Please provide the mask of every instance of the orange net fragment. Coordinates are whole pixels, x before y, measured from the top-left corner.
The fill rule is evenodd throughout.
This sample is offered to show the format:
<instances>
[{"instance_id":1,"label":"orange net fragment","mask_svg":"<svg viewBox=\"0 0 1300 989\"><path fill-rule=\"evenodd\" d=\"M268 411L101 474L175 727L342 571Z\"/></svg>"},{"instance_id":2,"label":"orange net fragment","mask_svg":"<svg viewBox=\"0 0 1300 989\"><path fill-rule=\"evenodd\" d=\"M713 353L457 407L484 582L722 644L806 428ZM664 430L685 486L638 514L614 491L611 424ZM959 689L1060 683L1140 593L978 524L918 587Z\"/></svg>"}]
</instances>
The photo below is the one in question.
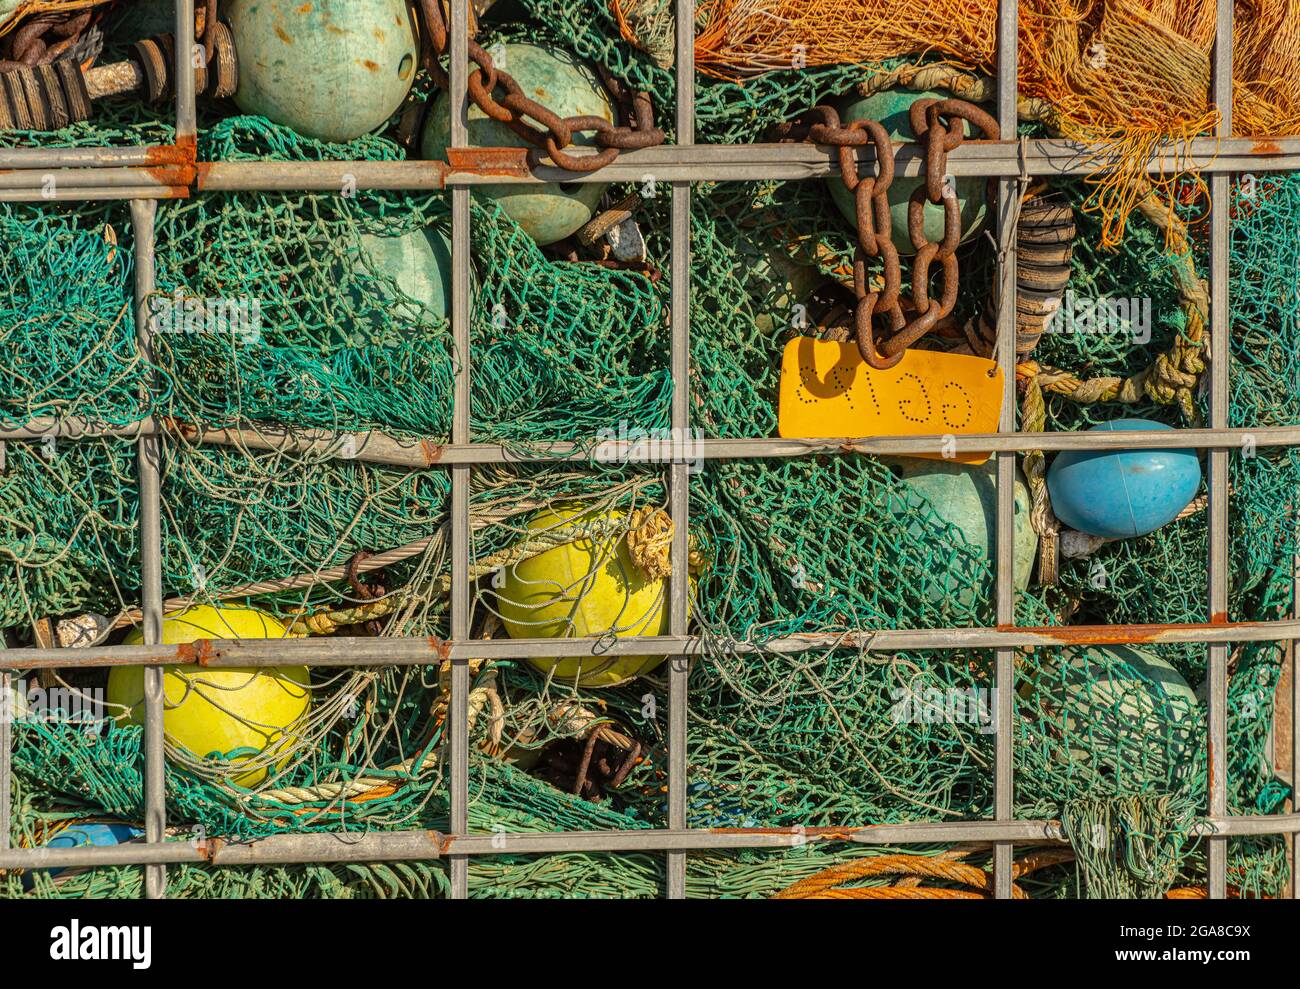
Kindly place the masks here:
<instances>
[{"instance_id":1,"label":"orange net fragment","mask_svg":"<svg viewBox=\"0 0 1300 989\"><path fill-rule=\"evenodd\" d=\"M1211 98L1216 0L1021 0L1019 7L1019 85L1021 118L1043 122L1056 136L1103 146L1093 163L1096 193L1090 207L1103 216L1102 244L1112 248L1122 241L1128 216L1152 186L1162 202L1175 209L1174 177L1186 167L1183 141L1214 133L1221 117ZM997 0L700 0L696 28L695 59L701 73L741 83L765 72L840 64L876 63L889 59L938 59L974 72L994 73ZM1235 8L1233 135L1267 138L1300 134L1300 0L1239 0ZM628 40L639 11L655 0L609 0ZM1162 152L1167 166L1147 182L1147 161ZM1169 249L1181 253L1187 245L1172 242Z\"/></svg>"}]
</instances>

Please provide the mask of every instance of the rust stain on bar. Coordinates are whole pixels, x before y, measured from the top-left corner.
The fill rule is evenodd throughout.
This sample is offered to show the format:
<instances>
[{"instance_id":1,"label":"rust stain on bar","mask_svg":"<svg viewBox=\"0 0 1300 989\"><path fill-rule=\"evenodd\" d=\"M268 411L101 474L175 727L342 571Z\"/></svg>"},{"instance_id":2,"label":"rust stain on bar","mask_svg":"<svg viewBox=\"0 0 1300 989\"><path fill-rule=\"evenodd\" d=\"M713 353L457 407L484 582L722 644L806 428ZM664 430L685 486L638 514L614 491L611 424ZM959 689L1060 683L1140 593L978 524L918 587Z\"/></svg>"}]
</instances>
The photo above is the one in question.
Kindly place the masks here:
<instances>
[{"instance_id":1,"label":"rust stain on bar","mask_svg":"<svg viewBox=\"0 0 1300 989\"><path fill-rule=\"evenodd\" d=\"M196 180L195 160L196 156L196 142L194 137L182 138L174 145L153 146L146 149L144 168L158 183L172 187L184 187L188 193L189 187L193 186Z\"/></svg>"},{"instance_id":2,"label":"rust stain on bar","mask_svg":"<svg viewBox=\"0 0 1300 989\"><path fill-rule=\"evenodd\" d=\"M454 836L449 835L445 835L436 830L432 830L427 833L438 850L440 855L446 855L449 851L454 841Z\"/></svg>"},{"instance_id":3,"label":"rust stain on bar","mask_svg":"<svg viewBox=\"0 0 1300 989\"><path fill-rule=\"evenodd\" d=\"M1226 613L1217 613L1210 624L1137 624L1033 627L1009 625L997 625L996 630L1000 632L1036 635L1073 645L1119 645L1157 642L1167 635L1197 629L1249 626L1257 623L1234 623L1227 620Z\"/></svg>"},{"instance_id":4,"label":"rust stain on bar","mask_svg":"<svg viewBox=\"0 0 1300 989\"><path fill-rule=\"evenodd\" d=\"M189 643L178 644L176 653L178 661L183 664L197 665L201 667L207 666L218 654L214 648L211 640L202 639Z\"/></svg>"},{"instance_id":5,"label":"rust stain on bar","mask_svg":"<svg viewBox=\"0 0 1300 989\"><path fill-rule=\"evenodd\" d=\"M1211 615L1210 622L1211 625L1229 625L1230 623L1226 612L1220 611L1222 612L1216 612Z\"/></svg>"},{"instance_id":6,"label":"rust stain on bar","mask_svg":"<svg viewBox=\"0 0 1300 989\"><path fill-rule=\"evenodd\" d=\"M428 440L420 440L420 447L424 457L426 466L433 466L440 462L445 452L445 445L441 444L436 444Z\"/></svg>"},{"instance_id":7,"label":"rust stain on bar","mask_svg":"<svg viewBox=\"0 0 1300 989\"><path fill-rule=\"evenodd\" d=\"M1281 148L1274 140L1262 140L1252 145L1251 154L1260 154L1273 155L1283 153Z\"/></svg>"},{"instance_id":8,"label":"rust stain on bar","mask_svg":"<svg viewBox=\"0 0 1300 989\"><path fill-rule=\"evenodd\" d=\"M468 148L456 149L448 148L447 159L453 172L464 172L481 175L528 177L530 173L528 161L529 149L523 148Z\"/></svg>"},{"instance_id":9,"label":"rust stain on bar","mask_svg":"<svg viewBox=\"0 0 1300 989\"><path fill-rule=\"evenodd\" d=\"M452 646L450 641L431 636L427 640L432 651L436 653L441 661L447 661L450 657Z\"/></svg>"}]
</instances>

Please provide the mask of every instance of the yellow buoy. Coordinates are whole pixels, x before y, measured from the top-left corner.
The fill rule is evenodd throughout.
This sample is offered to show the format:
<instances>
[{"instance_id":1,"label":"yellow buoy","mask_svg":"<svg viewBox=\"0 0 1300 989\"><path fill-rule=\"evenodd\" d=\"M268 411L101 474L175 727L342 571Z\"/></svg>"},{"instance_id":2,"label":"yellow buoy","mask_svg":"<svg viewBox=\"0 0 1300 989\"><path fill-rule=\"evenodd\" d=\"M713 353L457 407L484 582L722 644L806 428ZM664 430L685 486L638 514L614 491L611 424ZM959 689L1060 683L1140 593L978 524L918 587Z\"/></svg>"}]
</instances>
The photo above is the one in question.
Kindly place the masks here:
<instances>
[{"instance_id":1,"label":"yellow buoy","mask_svg":"<svg viewBox=\"0 0 1300 989\"><path fill-rule=\"evenodd\" d=\"M650 574L634 561L623 531L624 512L593 513L583 507L563 506L541 512L529 523L529 532L557 535L579 531L584 535L506 567L497 590L500 614L508 634L514 638L553 638L594 637L611 633L619 637L668 635L667 580ZM612 687L649 672L665 661L661 656L586 656L529 660L537 669L588 687Z\"/></svg>"},{"instance_id":2,"label":"yellow buoy","mask_svg":"<svg viewBox=\"0 0 1300 989\"><path fill-rule=\"evenodd\" d=\"M196 665L166 666L164 680L164 730L167 740L198 759L217 758L235 765L257 759L259 767L229 780L240 787L252 787L264 781L273 760L277 770L288 761L293 729L306 714L311 698L309 671L305 666L221 669L206 669ZM281 639L287 636L284 626L273 617L254 609L195 606L164 617L161 642L172 646L204 639ZM107 702L130 710L120 717L136 725L144 722L143 667L118 667L109 674ZM135 630L125 640L125 644L141 644L144 635Z\"/></svg>"}]
</instances>

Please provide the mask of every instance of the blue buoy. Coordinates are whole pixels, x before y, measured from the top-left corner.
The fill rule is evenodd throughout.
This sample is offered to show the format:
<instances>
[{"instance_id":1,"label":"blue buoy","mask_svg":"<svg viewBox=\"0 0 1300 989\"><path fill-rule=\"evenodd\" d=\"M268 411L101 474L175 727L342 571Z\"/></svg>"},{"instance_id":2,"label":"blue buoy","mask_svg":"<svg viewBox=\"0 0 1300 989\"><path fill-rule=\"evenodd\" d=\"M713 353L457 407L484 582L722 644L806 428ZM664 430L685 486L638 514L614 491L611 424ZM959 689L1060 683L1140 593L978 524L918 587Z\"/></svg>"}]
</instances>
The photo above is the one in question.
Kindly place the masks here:
<instances>
[{"instance_id":1,"label":"blue buoy","mask_svg":"<svg viewBox=\"0 0 1300 989\"><path fill-rule=\"evenodd\" d=\"M1174 520L1197 494L1201 483L1201 468L1194 450L1155 449L1084 452L1066 450L1052 462L1047 478L1052 507L1062 524L1095 537L1118 539L1148 534ZM1092 427L1091 431L1171 430L1171 426L1143 419L1122 419Z\"/></svg>"},{"instance_id":2,"label":"blue buoy","mask_svg":"<svg viewBox=\"0 0 1300 989\"><path fill-rule=\"evenodd\" d=\"M44 842L42 847L53 849L64 849L87 846L98 847L112 846L133 841L144 834L143 829L121 822L89 822L69 825ZM34 884L31 873L23 875L23 888L30 890ZM46 874L52 879L68 870L62 869L49 869Z\"/></svg>"}]
</instances>

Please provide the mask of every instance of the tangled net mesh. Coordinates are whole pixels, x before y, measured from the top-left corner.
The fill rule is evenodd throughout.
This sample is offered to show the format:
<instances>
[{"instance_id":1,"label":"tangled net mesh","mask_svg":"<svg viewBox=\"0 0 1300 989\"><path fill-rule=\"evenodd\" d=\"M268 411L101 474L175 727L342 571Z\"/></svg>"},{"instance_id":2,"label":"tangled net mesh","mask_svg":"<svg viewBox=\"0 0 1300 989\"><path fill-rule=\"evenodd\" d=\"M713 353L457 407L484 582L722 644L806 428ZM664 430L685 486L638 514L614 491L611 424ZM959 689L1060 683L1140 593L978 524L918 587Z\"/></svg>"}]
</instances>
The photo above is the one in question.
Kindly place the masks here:
<instances>
[{"instance_id":1,"label":"tangled net mesh","mask_svg":"<svg viewBox=\"0 0 1300 989\"><path fill-rule=\"evenodd\" d=\"M0 333L13 372L0 382L0 416L7 428L46 416L126 425L144 416L229 433L219 445L182 430L163 438L163 575L167 604L249 604L279 617L294 635L449 636L450 484L447 472L374 464L331 450L264 450L262 429L379 430L411 441L448 439L456 360L446 319L373 258L374 242L450 231L446 202L439 195L234 193L160 205L157 288L162 299L259 298L264 312L259 338L164 332L147 363L134 348L131 227L120 205L2 206ZM982 650L869 652L850 632L993 624L995 579L989 550L908 484L901 461L845 456L710 461L691 479L691 619L705 646L690 666L688 826L806 828L809 840L787 851L692 852L688 896L893 895L921 888L975 895L992 853L984 846L865 847L835 840L834 829L868 824L982 819L993 814L993 653ZM1154 645L1134 654L1042 648L1016 656L1015 815L1061 820L1068 855L1029 850L1015 881L1025 896L1165 896L1205 885L1206 866L1194 824L1206 811L1205 649ZM551 258L490 201L474 200L473 437L527 452L548 439L588 441L613 425L649 431L669 425L668 280ZM168 840L306 832L451 829L447 779L449 664L313 671L311 710L270 757L235 764L168 745ZM471 662L470 829L480 833L665 827L667 665L619 685L579 686L527 661ZM832 294L849 279L854 237L817 182L700 183L692 196L691 420L709 437L773 436L781 346L800 331L792 315L813 286ZM668 497L661 470L591 459L566 464L481 466L471 474L472 636L504 637L536 558L554 550L588 562L564 579L560 598L576 610L597 580L615 587L620 631L658 620L668 588L655 569ZM136 448L129 441L8 442L0 486L0 609L11 646L27 645L41 619L95 612L120 631L139 620ZM696 57L719 77L701 81L697 115L701 141L750 142L816 102L916 70L914 41L974 72L989 70L991 28L930 4L922 16L884 18L893 34L821 30L843 5L801 5L807 69L763 61L790 39L745 35L740 15L768 4L702 3ZM1087 381L1134 376L1191 334L1180 272L1208 270L1203 202L1196 182L1171 180L1167 189L1183 238L1137 214L1117 229L1092 180L1059 184L1079 223L1069 288L1084 297L1149 296L1154 318L1144 347L1107 334L1046 334L1033 359ZM1231 425L1286 426L1299 419L1300 244L1300 177L1279 174L1233 190ZM1208 521L1195 509L1154 533L1062 560L1058 583L1018 593L1019 624L1204 622ZM15 842L35 846L80 821L143 819L141 729L48 717L14 724ZM1292 613L1297 456L1261 447L1230 457L1231 620L1276 620ZM654 94L660 118L671 118L672 85L661 5L523 0L529 19L499 34L556 42ZM446 863L169 868L169 896L379 897L447 895ZM1283 648L1258 642L1234 648L1229 681L1229 810L1277 814L1291 795L1268 749ZM472 896L661 896L667 877L662 855L505 853L471 862ZM1102 36L1118 72L1127 39L1159 35L1197 73L1208 51L1203 5L1105 4L1105 17L1043 1L1021 19L1068 13L1052 30ZM387 133L332 147L261 120L209 113L198 154L208 160L399 160L405 152ZM1057 108L1061 133L1105 140L1118 135L1095 77L1052 68L1047 49L1023 55L1022 86L1066 87L1032 96ZM1286 35L1239 22L1237 118L1287 128L1283 97L1258 81L1288 65ZM1076 388L1043 387L1043 429L1076 430L1124 414L1189 425L1181 401L1144 390L1119 403ZM0 876L6 896L139 896L140 868ZM1278 895L1289 877L1280 838L1231 839L1229 883L1238 895ZM161 139L167 128L125 103L110 117L53 136L64 145ZM961 321L985 307L993 252L979 237L962 249ZM654 262L667 267L669 203L657 195L637 214ZM1212 123L1203 106L1164 107L1158 133L1186 137ZM73 699L103 688L103 672L60 673ZM781 652L775 639L821 635L814 648ZM1284 4L1259 4L1252 16L1274 25ZM1204 396L1187 389L1193 415L1205 415ZM1027 107L1026 127L1044 126L1041 108ZM659 581L647 604L630 590ZM554 634L583 633L573 616Z\"/></svg>"}]
</instances>

